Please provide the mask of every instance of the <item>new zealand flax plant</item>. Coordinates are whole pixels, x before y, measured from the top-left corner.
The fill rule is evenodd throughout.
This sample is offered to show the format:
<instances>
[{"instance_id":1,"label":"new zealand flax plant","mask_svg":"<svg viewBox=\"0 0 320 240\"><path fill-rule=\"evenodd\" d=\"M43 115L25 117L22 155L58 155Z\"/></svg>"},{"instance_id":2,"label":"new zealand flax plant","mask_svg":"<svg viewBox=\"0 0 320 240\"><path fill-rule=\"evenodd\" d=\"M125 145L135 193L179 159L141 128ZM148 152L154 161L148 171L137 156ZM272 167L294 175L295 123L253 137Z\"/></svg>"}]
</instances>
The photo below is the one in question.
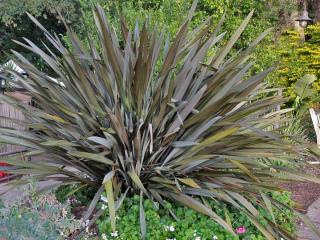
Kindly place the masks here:
<instances>
[{"instance_id":1,"label":"new zealand flax plant","mask_svg":"<svg viewBox=\"0 0 320 240\"><path fill-rule=\"evenodd\" d=\"M165 207L164 200L175 201L206 215L234 234L230 221L219 217L210 207L207 200L225 202L243 212L254 225L269 239L295 239L290 234L278 226L272 210L287 207L270 197L268 192L281 190L279 183L290 179L316 181L320 180L299 174L292 169L274 165L269 161L261 161L265 159L291 162L295 167L304 164L300 154L305 154L305 145L294 145L282 140L278 130L273 127L276 123L286 120L286 110L275 111L276 107L286 100L274 95L262 81L272 68L253 76L247 76L252 63L247 60L256 46L270 30L263 33L247 48L234 55L229 54L254 13L247 16L228 41L223 40L225 33L219 33L225 17L213 28L210 19L191 31L189 25L196 6L195 1L189 14L174 38L170 40L164 32L146 22L131 31L123 19L121 23L122 37L118 38L109 24L102 8L98 6L94 15L100 46L94 46L89 35L87 44L81 42L75 33L66 25L72 48L66 48L63 42L55 35L50 34L34 17L29 16L45 34L52 46L43 46L44 51L27 39L17 43L42 58L54 74L55 81L37 68L20 54L14 51L15 60L28 74L27 78L14 71L9 71L33 99L36 107L24 104L5 94L0 95L1 101L9 103L24 114L25 121L11 120L26 127L26 131L0 127L0 142L7 144L13 144L26 147L27 152L0 160L13 166L1 168L17 176L16 181L9 183L13 186L25 183L30 177L43 181L51 179L59 181L46 189L78 182L79 190L89 186L96 189L96 193L84 217L92 224L103 212L95 207L101 195L105 190L108 200L108 207L112 230L116 230L116 212L125 198L134 194L141 195L140 209L141 237L146 238L147 226L142 202L145 197ZM270 218L259 215L256 205L264 206L270 214ZM27 156L46 156L40 161L34 162L21 160ZM314 230L320 232L303 215L297 212ZM207 54L212 49L216 52L212 57Z\"/></svg>"}]
</instances>

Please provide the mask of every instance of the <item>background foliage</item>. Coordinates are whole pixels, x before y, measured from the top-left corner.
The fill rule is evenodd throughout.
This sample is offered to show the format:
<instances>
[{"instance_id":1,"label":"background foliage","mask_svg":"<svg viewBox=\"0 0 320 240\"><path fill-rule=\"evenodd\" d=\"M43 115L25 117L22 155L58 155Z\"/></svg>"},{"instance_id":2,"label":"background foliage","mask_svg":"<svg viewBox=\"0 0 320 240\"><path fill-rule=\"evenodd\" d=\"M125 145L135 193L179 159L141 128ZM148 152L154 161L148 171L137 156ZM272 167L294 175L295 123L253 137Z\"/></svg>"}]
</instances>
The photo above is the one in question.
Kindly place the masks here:
<instances>
[{"instance_id":1,"label":"background foliage","mask_svg":"<svg viewBox=\"0 0 320 240\"><path fill-rule=\"evenodd\" d=\"M212 21L217 24L223 14L226 14L226 20L222 27L221 32L226 32L226 39L228 39L244 18L253 9L255 10L252 19L243 33L241 37L232 50L231 55L244 48L263 31L272 26L273 32L266 37L263 42L257 48L251 57L255 63L251 71L255 73L266 69L272 65L278 59L267 46L274 44L275 38L286 26L282 16L287 15L295 9L295 2L290 0L263 0L259 1L253 0L242 0L238 1L222 0L199 0L199 2L195 16L192 21L191 27L193 27L209 17L212 17ZM135 20L138 19L142 20L149 15L150 20L153 25L157 24L160 29L165 29L173 36L182 20L186 15L191 5L192 0L154 0L150 1L142 0L135 1L129 0L116 1L94 0L87 1L85 0L80 0L80 5L83 10L83 21L85 28L79 28L79 34L85 40L88 29L95 36L90 27L94 24L91 11L93 6L98 3L105 9L111 25L115 28L116 32L120 35L119 12L128 20L128 24L132 29L135 25Z\"/></svg>"},{"instance_id":2,"label":"background foliage","mask_svg":"<svg viewBox=\"0 0 320 240\"><path fill-rule=\"evenodd\" d=\"M79 5L77 0L67 0L69 1L61 0L5 0L0 3L0 64L6 62L10 58L6 54L10 54L10 49L15 49L24 53L27 58L37 63L38 66L45 67L41 59L31 54L15 44L12 40L22 40L23 37L27 37L41 46L42 42L48 44L48 42L41 32L31 21L26 14L27 11L38 18L42 23L46 25L51 33L55 33L59 35L64 35L66 31L63 25L58 18L57 10L61 11L62 15L67 19L70 24L77 25L73 23L77 23L79 16Z\"/></svg>"},{"instance_id":3,"label":"background foliage","mask_svg":"<svg viewBox=\"0 0 320 240\"><path fill-rule=\"evenodd\" d=\"M86 38L87 31L91 32L93 23L92 14L92 7L99 3L107 11L107 15L111 23L118 33L120 33L119 18L117 13L121 12L126 19L129 19L129 27L135 26L135 18L144 19L145 16L150 16L150 20L153 24L157 23L160 28L164 28L173 36L182 20L185 16L191 4L192 0L147 0L140 0L136 1L132 0L111 1L101 0L72 0L68 1L62 0L19 0L4 0L0 6L0 19L1 23L0 32L2 36L0 42L0 63L6 62L7 58L4 54L4 51L9 52L8 49L17 49L24 52L29 59L38 61L38 65L44 67L39 58L36 58L17 46L11 41L12 39L21 40L21 38L26 36L37 44L41 44L41 40L47 43L47 40L41 35L41 31L31 24L30 20L25 13L27 11L39 19L39 21L46 26L49 32L64 35L65 30L60 21L55 21L59 18L56 10L60 11L69 24L79 33L82 38ZM275 31L279 30L279 16L284 12L290 12L294 6L294 2L287 0L274 0L270 1L264 0L260 1L250 0L233 1L227 0L220 1L216 0L200 0L199 3L197 13L193 21L193 27L209 16L212 16L214 22L218 21L224 12L227 14L227 20L222 30L227 32L227 37L237 27L245 16L253 9L256 9L253 18L240 40L235 46L235 51L245 47L262 31L269 27L275 27ZM259 63L259 71L263 65Z\"/></svg>"},{"instance_id":4,"label":"background foliage","mask_svg":"<svg viewBox=\"0 0 320 240\"><path fill-rule=\"evenodd\" d=\"M319 47L320 41L320 24L315 24L307 27L305 31L306 39L305 43L301 41L301 33L293 30L288 30L283 33L276 44L269 46L269 51L273 52L276 57L280 59L280 64L277 71L276 71L269 77L269 81L273 83L277 86L283 87L285 96L289 96L292 102L297 98L297 94L294 88L297 81L305 75L308 74L313 74L318 79L311 84L312 88L320 94L320 51Z\"/></svg>"}]
</instances>

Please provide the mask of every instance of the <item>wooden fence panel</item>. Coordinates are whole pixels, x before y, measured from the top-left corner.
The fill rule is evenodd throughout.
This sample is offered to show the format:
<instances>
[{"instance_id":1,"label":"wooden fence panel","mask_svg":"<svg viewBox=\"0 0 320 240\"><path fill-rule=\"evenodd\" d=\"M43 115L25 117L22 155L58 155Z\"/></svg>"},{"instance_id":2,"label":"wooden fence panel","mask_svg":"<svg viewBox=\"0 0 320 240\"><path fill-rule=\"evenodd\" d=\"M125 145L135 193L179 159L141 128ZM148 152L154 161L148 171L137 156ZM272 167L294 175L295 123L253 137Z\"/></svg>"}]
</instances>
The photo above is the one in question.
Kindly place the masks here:
<instances>
[{"instance_id":1,"label":"wooden fence panel","mask_svg":"<svg viewBox=\"0 0 320 240\"><path fill-rule=\"evenodd\" d=\"M20 120L24 120L25 119L22 113L10 105L6 103L0 102L0 116L7 117ZM23 147L10 144L8 144L0 146L0 153L7 153L21 151L25 149ZM4 119L0 119L0 126L3 127L8 127L20 130L24 130L25 128L26 127L17 124L9 120ZM12 96L13 96L19 100L20 101L27 104L31 104L31 99L30 97L19 92L14 92L12 93L5 93Z\"/></svg>"},{"instance_id":2,"label":"wooden fence panel","mask_svg":"<svg viewBox=\"0 0 320 240\"><path fill-rule=\"evenodd\" d=\"M320 148L320 111L312 108L309 109L311 117L314 127L317 139L317 143L319 146Z\"/></svg>"}]
</instances>

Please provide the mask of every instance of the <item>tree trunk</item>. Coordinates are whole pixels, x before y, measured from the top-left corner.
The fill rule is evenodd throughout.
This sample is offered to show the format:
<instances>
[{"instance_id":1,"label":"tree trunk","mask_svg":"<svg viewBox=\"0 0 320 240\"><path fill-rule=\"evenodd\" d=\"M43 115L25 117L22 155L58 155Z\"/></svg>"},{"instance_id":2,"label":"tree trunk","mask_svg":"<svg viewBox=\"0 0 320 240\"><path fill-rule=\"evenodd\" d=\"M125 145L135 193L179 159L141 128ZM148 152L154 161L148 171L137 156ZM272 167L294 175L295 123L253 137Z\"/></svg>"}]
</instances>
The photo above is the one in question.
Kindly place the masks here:
<instances>
[{"instance_id":1,"label":"tree trunk","mask_svg":"<svg viewBox=\"0 0 320 240\"><path fill-rule=\"evenodd\" d=\"M314 10L315 17L314 18L314 22L320 22L320 0L313 0L313 4L312 6Z\"/></svg>"}]
</instances>

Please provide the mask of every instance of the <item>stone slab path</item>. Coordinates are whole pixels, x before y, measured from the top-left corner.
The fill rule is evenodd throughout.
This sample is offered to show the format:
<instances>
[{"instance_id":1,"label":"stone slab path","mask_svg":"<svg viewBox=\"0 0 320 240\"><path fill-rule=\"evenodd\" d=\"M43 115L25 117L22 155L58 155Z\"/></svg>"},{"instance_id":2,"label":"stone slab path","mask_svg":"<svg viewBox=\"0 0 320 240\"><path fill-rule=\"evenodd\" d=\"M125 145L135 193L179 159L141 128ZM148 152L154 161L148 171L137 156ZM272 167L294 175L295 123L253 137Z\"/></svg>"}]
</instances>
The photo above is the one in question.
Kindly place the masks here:
<instances>
[{"instance_id":1,"label":"stone slab path","mask_svg":"<svg viewBox=\"0 0 320 240\"><path fill-rule=\"evenodd\" d=\"M320 198L317 200L311 205L309 207L306 215L310 218L313 223L320 229ZM298 232L298 240L320 240L320 238L311 231L308 227L304 226L301 226Z\"/></svg>"}]
</instances>

